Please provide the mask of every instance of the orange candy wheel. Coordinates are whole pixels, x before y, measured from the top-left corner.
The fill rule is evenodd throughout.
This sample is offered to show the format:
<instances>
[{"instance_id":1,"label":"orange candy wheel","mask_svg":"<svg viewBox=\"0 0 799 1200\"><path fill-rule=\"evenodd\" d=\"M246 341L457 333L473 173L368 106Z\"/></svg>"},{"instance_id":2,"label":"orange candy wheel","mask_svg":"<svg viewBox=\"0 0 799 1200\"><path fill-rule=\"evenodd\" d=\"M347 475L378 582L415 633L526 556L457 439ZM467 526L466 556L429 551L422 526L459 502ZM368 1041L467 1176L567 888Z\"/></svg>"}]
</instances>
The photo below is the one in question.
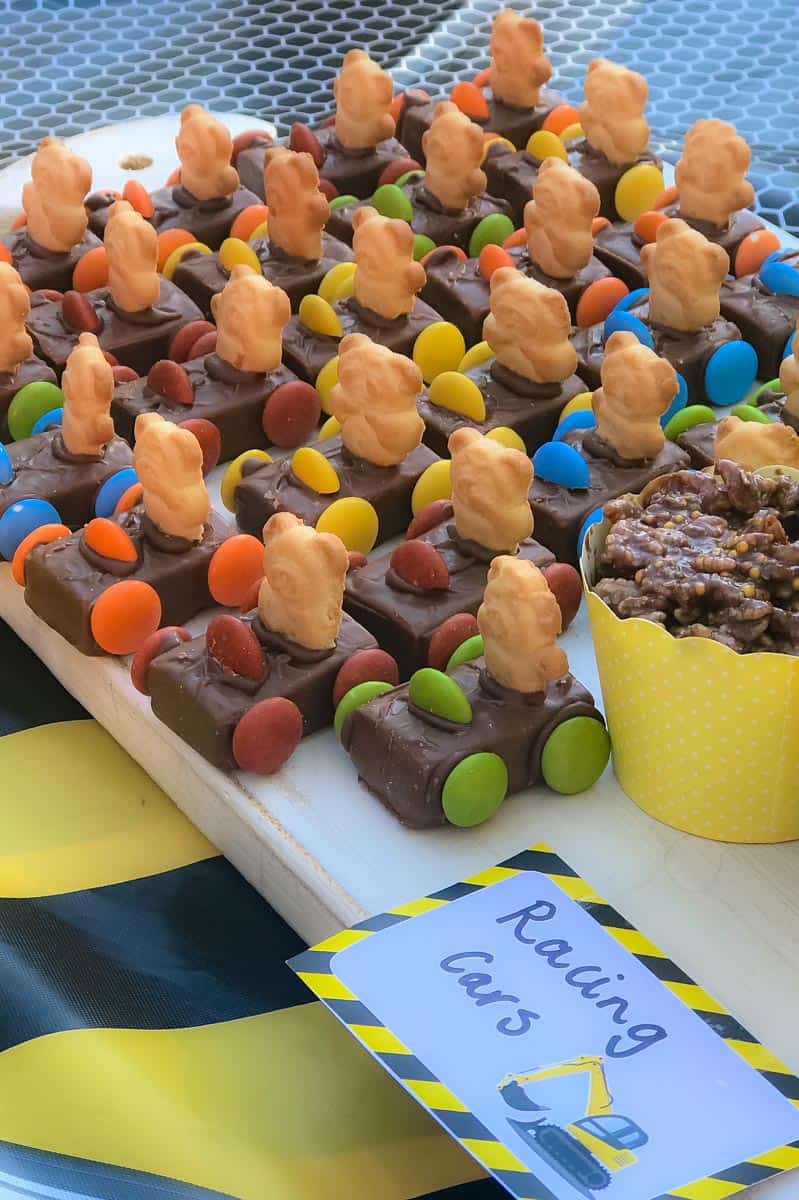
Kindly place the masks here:
<instances>
[{"instance_id":1,"label":"orange candy wheel","mask_svg":"<svg viewBox=\"0 0 799 1200\"><path fill-rule=\"evenodd\" d=\"M97 554L103 557L120 562L135 563L138 557L134 543L127 532L111 518L97 517L86 524L83 537L86 545Z\"/></svg>"},{"instance_id":2,"label":"orange candy wheel","mask_svg":"<svg viewBox=\"0 0 799 1200\"><path fill-rule=\"evenodd\" d=\"M561 104L552 109L548 114L542 126L544 130L554 133L559 136L569 126L580 122L580 115L578 109L574 106L566 104Z\"/></svg>"},{"instance_id":3,"label":"orange candy wheel","mask_svg":"<svg viewBox=\"0 0 799 1200\"><path fill-rule=\"evenodd\" d=\"M773 230L763 229L751 233L744 238L738 247L734 259L734 274L738 277L758 272L767 256L781 248L780 238Z\"/></svg>"},{"instance_id":4,"label":"orange candy wheel","mask_svg":"<svg viewBox=\"0 0 799 1200\"><path fill-rule=\"evenodd\" d=\"M460 247L452 245L448 245L446 246L439 246L435 247L422 257L421 264L424 265L431 256L441 250L449 250L455 253L456 257L465 262L467 256L464 250Z\"/></svg>"},{"instance_id":5,"label":"orange candy wheel","mask_svg":"<svg viewBox=\"0 0 799 1200\"><path fill-rule=\"evenodd\" d=\"M123 186L122 197L138 212L146 219L152 218L154 211L154 207L149 191L137 180L130 179Z\"/></svg>"},{"instance_id":6,"label":"orange candy wheel","mask_svg":"<svg viewBox=\"0 0 799 1200\"><path fill-rule=\"evenodd\" d=\"M16 216L13 221L11 227L12 231L15 231L25 226L27 218L25 212L23 211Z\"/></svg>"},{"instance_id":7,"label":"orange candy wheel","mask_svg":"<svg viewBox=\"0 0 799 1200\"><path fill-rule=\"evenodd\" d=\"M10 250L2 243L0 243L0 262L3 262L11 264L13 260Z\"/></svg>"},{"instance_id":8,"label":"orange candy wheel","mask_svg":"<svg viewBox=\"0 0 799 1200\"><path fill-rule=\"evenodd\" d=\"M634 223L634 232L644 243L655 243L658 229L668 218L664 212L657 210L650 210L641 214Z\"/></svg>"},{"instance_id":9,"label":"orange candy wheel","mask_svg":"<svg viewBox=\"0 0 799 1200\"><path fill-rule=\"evenodd\" d=\"M608 315L620 300L630 292L627 285L612 275L595 281L583 292L577 304L576 313L576 323L578 327L587 327L605 320Z\"/></svg>"},{"instance_id":10,"label":"orange candy wheel","mask_svg":"<svg viewBox=\"0 0 799 1200\"><path fill-rule=\"evenodd\" d=\"M502 244L503 248L507 250L513 248L526 245L527 239L526 230L522 228L516 230L507 237Z\"/></svg>"},{"instance_id":11,"label":"orange candy wheel","mask_svg":"<svg viewBox=\"0 0 799 1200\"><path fill-rule=\"evenodd\" d=\"M483 88L489 85L490 77L490 67L484 68L475 75L472 81L473 85L479 88Z\"/></svg>"},{"instance_id":12,"label":"orange candy wheel","mask_svg":"<svg viewBox=\"0 0 799 1200\"><path fill-rule=\"evenodd\" d=\"M25 586L25 562L28 554L34 546L60 539L69 535L70 531L68 527L59 523L49 523L40 526L32 531L21 541L14 554L12 561L12 576L19 586Z\"/></svg>"},{"instance_id":13,"label":"orange candy wheel","mask_svg":"<svg viewBox=\"0 0 799 1200\"><path fill-rule=\"evenodd\" d=\"M481 251L478 260L479 272L488 281L495 271L503 267L515 267L514 261L504 248L495 244L486 244Z\"/></svg>"},{"instance_id":14,"label":"orange candy wheel","mask_svg":"<svg viewBox=\"0 0 799 1200\"><path fill-rule=\"evenodd\" d=\"M81 256L74 268L73 277L73 288L80 292L88 292L106 286L108 282L108 265L107 252L105 246L97 246Z\"/></svg>"},{"instance_id":15,"label":"orange candy wheel","mask_svg":"<svg viewBox=\"0 0 799 1200\"><path fill-rule=\"evenodd\" d=\"M471 82L463 81L454 85L450 94L450 99L463 113L471 118L486 119L489 115L489 107L480 87Z\"/></svg>"},{"instance_id":16,"label":"orange candy wheel","mask_svg":"<svg viewBox=\"0 0 799 1200\"><path fill-rule=\"evenodd\" d=\"M141 500L143 493L143 487L140 482L136 482L123 492L116 504L114 511L115 516L130 510Z\"/></svg>"},{"instance_id":17,"label":"orange candy wheel","mask_svg":"<svg viewBox=\"0 0 799 1200\"><path fill-rule=\"evenodd\" d=\"M263 578L263 543L252 535L239 534L226 539L213 555L208 570L208 584L210 592L216 602L228 607L239 607L256 582Z\"/></svg>"},{"instance_id":18,"label":"orange candy wheel","mask_svg":"<svg viewBox=\"0 0 799 1200\"><path fill-rule=\"evenodd\" d=\"M592 224L592 236L596 236L599 231L604 228L609 226L610 222L607 218L598 216L593 219Z\"/></svg>"},{"instance_id":19,"label":"orange candy wheel","mask_svg":"<svg viewBox=\"0 0 799 1200\"><path fill-rule=\"evenodd\" d=\"M678 190L676 185L672 184L663 191L656 199L653 204L654 209L659 210L675 203L678 199Z\"/></svg>"},{"instance_id":20,"label":"orange candy wheel","mask_svg":"<svg viewBox=\"0 0 799 1200\"><path fill-rule=\"evenodd\" d=\"M172 187L180 183L181 170L179 166L176 166L170 173L165 183L165 187Z\"/></svg>"},{"instance_id":21,"label":"orange candy wheel","mask_svg":"<svg viewBox=\"0 0 799 1200\"><path fill-rule=\"evenodd\" d=\"M159 595L150 584L140 580L126 579L115 583L98 597L93 606L90 618L91 632L99 647L108 654L123 655L135 653L146 639L155 632L161 621L162 609Z\"/></svg>"},{"instance_id":22,"label":"orange candy wheel","mask_svg":"<svg viewBox=\"0 0 799 1200\"><path fill-rule=\"evenodd\" d=\"M266 204L260 205L251 205L241 211L236 217L231 227L229 236L247 242L257 227L268 220L269 210Z\"/></svg>"},{"instance_id":23,"label":"orange candy wheel","mask_svg":"<svg viewBox=\"0 0 799 1200\"><path fill-rule=\"evenodd\" d=\"M169 229L158 235L157 244L158 255L157 262L157 270L161 273L167 260L173 252L181 246L194 242L195 238L189 231L182 229Z\"/></svg>"}]
</instances>

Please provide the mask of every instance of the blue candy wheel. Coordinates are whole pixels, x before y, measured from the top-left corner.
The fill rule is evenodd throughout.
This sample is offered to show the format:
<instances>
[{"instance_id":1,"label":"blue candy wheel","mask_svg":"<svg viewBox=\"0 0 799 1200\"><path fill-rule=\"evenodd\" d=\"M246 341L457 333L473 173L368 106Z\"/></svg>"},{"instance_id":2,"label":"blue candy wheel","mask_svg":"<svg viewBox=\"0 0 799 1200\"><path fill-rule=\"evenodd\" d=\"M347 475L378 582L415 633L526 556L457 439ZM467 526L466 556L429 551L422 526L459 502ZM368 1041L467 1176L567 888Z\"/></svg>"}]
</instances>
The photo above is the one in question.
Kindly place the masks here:
<instances>
[{"instance_id":1,"label":"blue candy wheel","mask_svg":"<svg viewBox=\"0 0 799 1200\"><path fill-rule=\"evenodd\" d=\"M620 331L631 332L644 345L653 350L655 349L654 342L651 332L642 320L623 309L616 307L607 317L604 324L604 335L606 342L613 333Z\"/></svg>"},{"instance_id":2,"label":"blue candy wheel","mask_svg":"<svg viewBox=\"0 0 799 1200\"><path fill-rule=\"evenodd\" d=\"M119 470L107 478L101 486L97 494L95 502L95 514L99 517L112 517L119 499L134 484L138 482L138 477L133 467L127 467Z\"/></svg>"},{"instance_id":3,"label":"blue candy wheel","mask_svg":"<svg viewBox=\"0 0 799 1200\"><path fill-rule=\"evenodd\" d=\"M49 502L38 498L30 498L21 500L7 508L0 517L0 557L10 561L21 542L32 532L44 524L61 523L61 518L56 508Z\"/></svg>"},{"instance_id":4,"label":"blue candy wheel","mask_svg":"<svg viewBox=\"0 0 799 1200\"><path fill-rule=\"evenodd\" d=\"M614 311L620 310L627 311L648 298L649 294L649 288L643 287L631 291L620 300L617 303L614 307Z\"/></svg>"},{"instance_id":5,"label":"blue candy wheel","mask_svg":"<svg viewBox=\"0 0 799 1200\"><path fill-rule=\"evenodd\" d=\"M755 382L758 366L757 354L751 344L742 340L729 342L717 348L706 364L704 376L704 385L707 396L711 403L717 406L734 405L743 400Z\"/></svg>"},{"instance_id":6,"label":"blue candy wheel","mask_svg":"<svg viewBox=\"0 0 799 1200\"><path fill-rule=\"evenodd\" d=\"M0 442L0 486L9 484L14 479L14 471L12 463L6 447Z\"/></svg>"},{"instance_id":7,"label":"blue candy wheel","mask_svg":"<svg viewBox=\"0 0 799 1200\"><path fill-rule=\"evenodd\" d=\"M63 422L63 407L58 407L50 410L37 419L31 430L31 435L37 435L57 426L61 426Z\"/></svg>"},{"instance_id":8,"label":"blue candy wheel","mask_svg":"<svg viewBox=\"0 0 799 1200\"><path fill-rule=\"evenodd\" d=\"M679 389L677 394L665 414L664 413L659 422L664 430L675 415L686 407L688 399L688 391L686 382L683 376L677 371L677 378Z\"/></svg>"},{"instance_id":9,"label":"blue candy wheel","mask_svg":"<svg viewBox=\"0 0 799 1200\"><path fill-rule=\"evenodd\" d=\"M587 533L591 526L600 523L604 517L603 507L599 507L594 510L588 515L580 529L577 541L577 552L578 558L581 555L584 541Z\"/></svg>"}]
</instances>

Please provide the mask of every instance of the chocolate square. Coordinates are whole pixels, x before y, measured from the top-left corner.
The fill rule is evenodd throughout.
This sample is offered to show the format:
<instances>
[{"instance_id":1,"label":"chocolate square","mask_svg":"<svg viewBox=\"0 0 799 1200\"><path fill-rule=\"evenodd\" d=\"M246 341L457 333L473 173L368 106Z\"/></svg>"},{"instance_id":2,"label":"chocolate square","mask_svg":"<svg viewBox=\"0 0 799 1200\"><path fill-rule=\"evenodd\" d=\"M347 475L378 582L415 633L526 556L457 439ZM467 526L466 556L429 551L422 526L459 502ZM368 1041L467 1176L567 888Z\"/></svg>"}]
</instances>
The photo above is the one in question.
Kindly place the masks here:
<instances>
[{"instance_id":1,"label":"chocolate square","mask_svg":"<svg viewBox=\"0 0 799 1200\"><path fill-rule=\"evenodd\" d=\"M394 352L410 356L417 337L428 326L441 320L439 314L417 297L411 313L392 320L385 320L360 307L353 296L332 304L342 324L342 337L354 332L361 332ZM322 367L338 353L339 338L314 332L293 316L283 331L283 356L285 364L301 379L314 383Z\"/></svg>"},{"instance_id":2,"label":"chocolate square","mask_svg":"<svg viewBox=\"0 0 799 1200\"><path fill-rule=\"evenodd\" d=\"M204 201L200 201L180 185L159 189L150 195L155 210L149 221L159 233L175 228L186 229L200 242L215 250L229 234L236 217L247 207L262 203L260 197L245 187L240 187L230 196ZM115 197L108 192L96 192L87 201L90 229L99 237L103 237Z\"/></svg>"},{"instance_id":3,"label":"chocolate square","mask_svg":"<svg viewBox=\"0 0 799 1200\"><path fill-rule=\"evenodd\" d=\"M590 470L590 483L588 489L571 489L536 476L530 489L529 498L534 517L535 536L552 551L558 561L578 566L578 551L577 540L584 521L591 513L609 500L628 492L638 494L647 482L660 476L689 466L687 454L672 442L668 441L655 459L635 465L624 464L591 452L592 430L577 429L564 434L563 440L583 454Z\"/></svg>"},{"instance_id":4,"label":"chocolate square","mask_svg":"<svg viewBox=\"0 0 799 1200\"><path fill-rule=\"evenodd\" d=\"M156 412L162 417L175 423L201 418L211 421L219 430L222 442L220 461L229 461L244 451L269 445L262 423L264 408L273 390L297 378L282 365L276 371L263 374L239 371L222 361L214 353L182 364L194 388L194 402L188 406L166 400L150 388L146 378L116 385L111 410L117 432L133 445L135 420L142 412Z\"/></svg>"},{"instance_id":5,"label":"chocolate square","mask_svg":"<svg viewBox=\"0 0 799 1200\"><path fill-rule=\"evenodd\" d=\"M17 392L29 383L36 382L46 382L57 384L57 378L51 367L33 354L19 366L14 373L0 371L0 442L10 441L7 416L9 407Z\"/></svg>"},{"instance_id":6,"label":"chocolate square","mask_svg":"<svg viewBox=\"0 0 799 1200\"><path fill-rule=\"evenodd\" d=\"M649 320L649 305L647 299L630 309L631 314L643 321L649 329L658 355L667 359L684 378L687 386L689 404L707 403L704 382L705 369L712 354L722 345L741 338L741 334L734 324L720 317L713 324L695 332L682 332L651 324ZM576 329L570 337L578 355L578 372L592 391L601 384L600 372L605 350L604 322L592 326Z\"/></svg>"},{"instance_id":7,"label":"chocolate square","mask_svg":"<svg viewBox=\"0 0 799 1200\"><path fill-rule=\"evenodd\" d=\"M11 253L12 264L31 291L46 289L65 291L72 287L74 269L79 260L90 250L102 244L90 230L86 231L82 240L68 252L64 253L48 250L29 239L26 229L23 227L2 237L0 241Z\"/></svg>"},{"instance_id":8,"label":"chocolate square","mask_svg":"<svg viewBox=\"0 0 799 1200\"><path fill-rule=\"evenodd\" d=\"M491 683L482 658L459 666L450 676L465 694L472 708L472 720L467 726L431 718L409 704L407 685L400 686L353 711L342 728L342 743L355 764L361 781L405 825L417 829L438 827L448 823L442 804L443 787L452 768L469 755L486 751L500 756L508 769L508 795L535 785L541 778L541 755L547 739L556 726L577 716L603 721L587 688L570 674L549 684L544 692L527 695Z\"/></svg>"},{"instance_id":9,"label":"chocolate square","mask_svg":"<svg viewBox=\"0 0 799 1200\"><path fill-rule=\"evenodd\" d=\"M614 275L621 279L632 289L646 287L648 282L641 263L640 252L643 242L634 232L632 222L617 222L601 229L595 236L595 252L597 257L608 266ZM720 229L705 221L696 221L682 216L678 203L663 208L664 215L685 220L688 225L702 233L709 240L721 246L728 254L732 268L735 253L742 240L751 233L763 228L762 222L749 210L740 210L733 214L726 228Z\"/></svg>"},{"instance_id":10,"label":"chocolate square","mask_svg":"<svg viewBox=\"0 0 799 1200\"><path fill-rule=\"evenodd\" d=\"M15 475L10 484L0 485L0 514L17 501L29 498L48 500L58 511L61 522L73 529L81 527L95 515L94 507L97 493L105 480L116 472L132 464L132 455L129 446L118 436L113 437L99 458L74 459L66 452L59 427L10 444L7 449Z\"/></svg>"},{"instance_id":11,"label":"chocolate square","mask_svg":"<svg viewBox=\"0 0 799 1200\"><path fill-rule=\"evenodd\" d=\"M758 356L759 376L767 381L778 376L787 340L794 331L799 313L799 297L786 294L774 294L762 283L758 273L737 278L728 277L722 284L720 295L722 315L738 327L743 337L753 345ZM793 248L780 253L777 260L799 270L799 249Z\"/></svg>"},{"instance_id":12,"label":"chocolate square","mask_svg":"<svg viewBox=\"0 0 799 1200\"><path fill-rule=\"evenodd\" d=\"M297 479L292 470L290 457L267 465L254 459L251 471L246 470L234 493L236 517L239 528L260 538L264 523L277 512L288 511L301 518L306 524L314 526L323 512L337 499L352 496L363 498L375 508L379 521L379 543L406 530L411 518L411 494L420 474L437 460L437 455L425 445L419 446L397 466L378 466L352 456L343 446L341 438L338 434L317 444L317 448L335 469L340 481L339 492L325 495L315 492Z\"/></svg>"},{"instance_id":13,"label":"chocolate square","mask_svg":"<svg viewBox=\"0 0 799 1200\"><path fill-rule=\"evenodd\" d=\"M253 706L263 700L283 696L296 704L303 716L303 737L332 724L334 715L333 688L339 669L356 651L375 647L375 639L347 615L343 616L335 648L318 656L311 652L294 658L290 644L272 635L266 637L255 613L245 619L262 642L267 666L265 677L260 683L225 672L207 652L205 636L196 638L158 656L148 668L147 683L154 714L213 765L226 772L238 769L232 751L233 734L239 719Z\"/></svg>"},{"instance_id":14,"label":"chocolate square","mask_svg":"<svg viewBox=\"0 0 799 1200\"><path fill-rule=\"evenodd\" d=\"M437 245L455 245L467 250L472 232L484 217L497 213L510 216L510 205L505 201L486 194L472 198L466 208L458 211L443 208L425 188L423 179L413 179L402 185L402 191L408 196L413 208L412 230L416 234L428 237ZM352 222L355 209L369 204L369 200L342 205L332 209L327 226L333 235L348 244L352 244L353 232Z\"/></svg>"},{"instance_id":15,"label":"chocolate square","mask_svg":"<svg viewBox=\"0 0 799 1200\"><path fill-rule=\"evenodd\" d=\"M132 572L116 572L104 568L114 565L82 550L83 532L77 532L66 538L34 547L26 560L25 579L25 599L30 608L53 629L84 654L95 656L105 654L94 639L91 628L91 614L95 600L123 577L149 583L158 594L162 605L161 625L181 625L214 602L208 589L208 567L213 554L230 532L228 523L212 511L201 541L185 549L159 548L143 531L143 509L135 508L116 519L132 538L139 554L139 561Z\"/></svg>"},{"instance_id":16,"label":"chocolate square","mask_svg":"<svg viewBox=\"0 0 799 1200\"><path fill-rule=\"evenodd\" d=\"M318 172L320 177L332 183L338 195L353 195L361 199L372 195L385 168L398 159L409 157L404 147L395 137L383 140L375 148L363 150L346 150L337 140L334 125L330 124L313 130L325 156ZM255 143L237 155L236 163L241 181L262 199L264 198L264 166L267 146Z\"/></svg>"},{"instance_id":17,"label":"chocolate square","mask_svg":"<svg viewBox=\"0 0 799 1200\"><path fill-rule=\"evenodd\" d=\"M450 616L464 611L475 615L483 599L492 553L478 549L457 539L452 523L448 520L424 534L421 539L435 547L446 561L450 576L448 589L435 591L416 589L399 581L396 587L388 583L390 555L375 556L364 566L349 573L345 586L344 607L357 621L374 635L381 646L396 658L402 679L408 678L416 669L427 665L430 641L438 626ZM542 568L554 562L554 556L537 541L529 539L520 545L519 556Z\"/></svg>"},{"instance_id":18,"label":"chocolate square","mask_svg":"<svg viewBox=\"0 0 799 1200\"><path fill-rule=\"evenodd\" d=\"M250 244L259 259L264 277L272 284L286 291L293 311L297 312L302 297L316 291L327 272L339 263L353 261L353 253L349 246L324 231L322 237L322 256L317 260L308 260L284 254L265 238ZM196 303L206 317L211 318L211 301L213 296L221 292L229 280L230 274L221 264L218 254L205 255L198 252L189 252L178 265L173 276L174 283Z\"/></svg>"},{"instance_id":19,"label":"chocolate square","mask_svg":"<svg viewBox=\"0 0 799 1200\"><path fill-rule=\"evenodd\" d=\"M482 325L490 309L490 284L480 271L478 258L464 260L452 251L442 247L440 251L432 253L426 264L427 281L420 294L444 319L456 324L464 335L467 345L472 345L482 340ZM595 257L574 276L564 279L549 276L530 260L527 247L513 247L508 252L518 270L539 282L560 292L565 298L574 322L578 302L584 291L596 280L609 276L610 271Z\"/></svg>"},{"instance_id":20,"label":"chocolate square","mask_svg":"<svg viewBox=\"0 0 799 1200\"><path fill-rule=\"evenodd\" d=\"M517 148L523 148L533 133L540 129L552 109L565 102L563 97L555 91L545 88L541 89L539 105L531 108L516 108L494 98L489 88L485 88L484 94L489 110L488 117L471 117L476 124L509 139ZM405 147L409 156L424 164L426 160L423 152L422 141L423 135L433 122L435 110L441 99L429 99L410 89L405 96L396 134Z\"/></svg>"},{"instance_id":21,"label":"chocolate square","mask_svg":"<svg viewBox=\"0 0 799 1200\"><path fill-rule=\"evenodd\" d=\"M167 356L169 345L174 335L183 325L202 318L202 314L193 301L171 282L161 277L159 297L156 305L143 313L125 313L112 307L109 289L105 287L85 294L99 316L102 326L98 337L101 348L115 356L120 364L129 366L143 376L155 362ZM34 294L28 325L38 353L54 368L60 378L68 357L78 343L80 331L71 329L62 320L62 301L48 301Z\"/></svg>"},{"instance_id":22,"label":"chocolate square","mask_svg":"<svg viewBox=\"0 0 799 1200\"><path fill-rule=\"evenodd\" d=\"M528 452L532 452L553 436L562 409L569 400L586 390L583 381L574 375L562 383L536 384L513 373L492 360L464 372L477 385L485 401L486 419L478 422L429 401L427 392L423 393L418 406L426 425L424 440L438 455L446 456L448 439L453 430L465 425L478 429L482 434L498 426L509 426L522 437Z\"/></svg>"},{"instance_id":23,"label":"chocolate square","mask_svg":"<svg viewBox=\"0 0 799 1200\"><path fill-rule=\"evenodd\" d=\"M241 184L253 193L262 201L264 197L264 169L266 150L281 144L264 131L258 131L243 149L234 152L233 164L238 172Z\"/></svg>"}]
</instances>

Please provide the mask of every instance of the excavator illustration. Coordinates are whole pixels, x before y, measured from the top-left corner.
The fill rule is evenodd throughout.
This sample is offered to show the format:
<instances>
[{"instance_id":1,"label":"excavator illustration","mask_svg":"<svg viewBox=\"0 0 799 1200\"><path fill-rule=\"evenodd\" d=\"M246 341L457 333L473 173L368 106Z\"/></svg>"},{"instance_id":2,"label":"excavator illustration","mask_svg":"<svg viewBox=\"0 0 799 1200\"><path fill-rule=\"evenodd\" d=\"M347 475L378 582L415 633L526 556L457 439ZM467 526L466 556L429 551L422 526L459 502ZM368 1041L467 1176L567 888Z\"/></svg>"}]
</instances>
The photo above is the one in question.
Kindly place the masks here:
<instances>
[{"instance_id":1,"label":"excavator illustration","mask_svg":"<svg viewBox=\"0 0 799 1200\"><path fill-rule=\"evenodd\" d=\"M544 1160L588 1200L593 1200L591 1193L607 1188L614 1172L637 1163L634 1151L647 1143L649 1137L632 1119L612 1113L612 1097L607 1084L603 1058L599 1056L579 1056L563 1062L535 1068L520 1074L507 1074L497 1086L505 1103L518 1111L542 1113L548 1111L548 1106L536 1103L527 1093L526 1086L546 1080L587 1073L589 1077L588 1098L584 1117L563 1127L547 1122L543 1116L525 1121L508 1118L508 1122L518 1135Z\"/></svg>"}]
</instances>

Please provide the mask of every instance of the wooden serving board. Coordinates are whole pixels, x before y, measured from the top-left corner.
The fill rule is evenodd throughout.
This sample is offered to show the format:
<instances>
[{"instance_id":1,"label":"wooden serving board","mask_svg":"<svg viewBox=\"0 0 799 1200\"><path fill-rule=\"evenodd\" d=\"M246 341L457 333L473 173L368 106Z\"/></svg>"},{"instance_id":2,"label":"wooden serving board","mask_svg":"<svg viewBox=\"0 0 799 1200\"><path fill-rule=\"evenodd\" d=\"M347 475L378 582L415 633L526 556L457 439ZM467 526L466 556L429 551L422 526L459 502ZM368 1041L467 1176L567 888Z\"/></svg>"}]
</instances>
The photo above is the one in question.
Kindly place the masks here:
<instances>
[{"instance_id":1,"label":"wooden serving board","mask_svg":"<svg viewBox=\"0 0 799 1200\"><path fill-rule=\"evenodd\" d=\"M77 652L29 611L6 563L0 566L0 614L58 678L305 939L313 943L372 912L381 911L464 878L540 840L546 842L794 1069L799 1071L799 1030L795 1018L799 949L799 843L772 847L727 846L684 835L653 821L624 796L610 769L591 791L566 799L539 787L508 799L491 822L471 831L448 829L422 833L405 830L358 782L353 767L330 730L305 740L285 769L275 777L225 776L207 763L152 715L148 700L133 689L125 660L88 659ZM600 696L586 616L582 612L563 640L575 674ZM160 142L149 137L148 150L158 161L158 182L174 164L174 118L161 119ZM0 210L13 211L21 180L17 166L0 176ZM757 1190L771 1200L789 1200L792 1182L777 1180ZM77 149L91 157L94 133L75 140ZM221 467L209 479L216 507ZM232 122L236 129L254 124L249 117ZM202 630L211 614L206 614L190 626ZM96 184L116 184L97 170Z\"/></svg>"}]
</instances>

